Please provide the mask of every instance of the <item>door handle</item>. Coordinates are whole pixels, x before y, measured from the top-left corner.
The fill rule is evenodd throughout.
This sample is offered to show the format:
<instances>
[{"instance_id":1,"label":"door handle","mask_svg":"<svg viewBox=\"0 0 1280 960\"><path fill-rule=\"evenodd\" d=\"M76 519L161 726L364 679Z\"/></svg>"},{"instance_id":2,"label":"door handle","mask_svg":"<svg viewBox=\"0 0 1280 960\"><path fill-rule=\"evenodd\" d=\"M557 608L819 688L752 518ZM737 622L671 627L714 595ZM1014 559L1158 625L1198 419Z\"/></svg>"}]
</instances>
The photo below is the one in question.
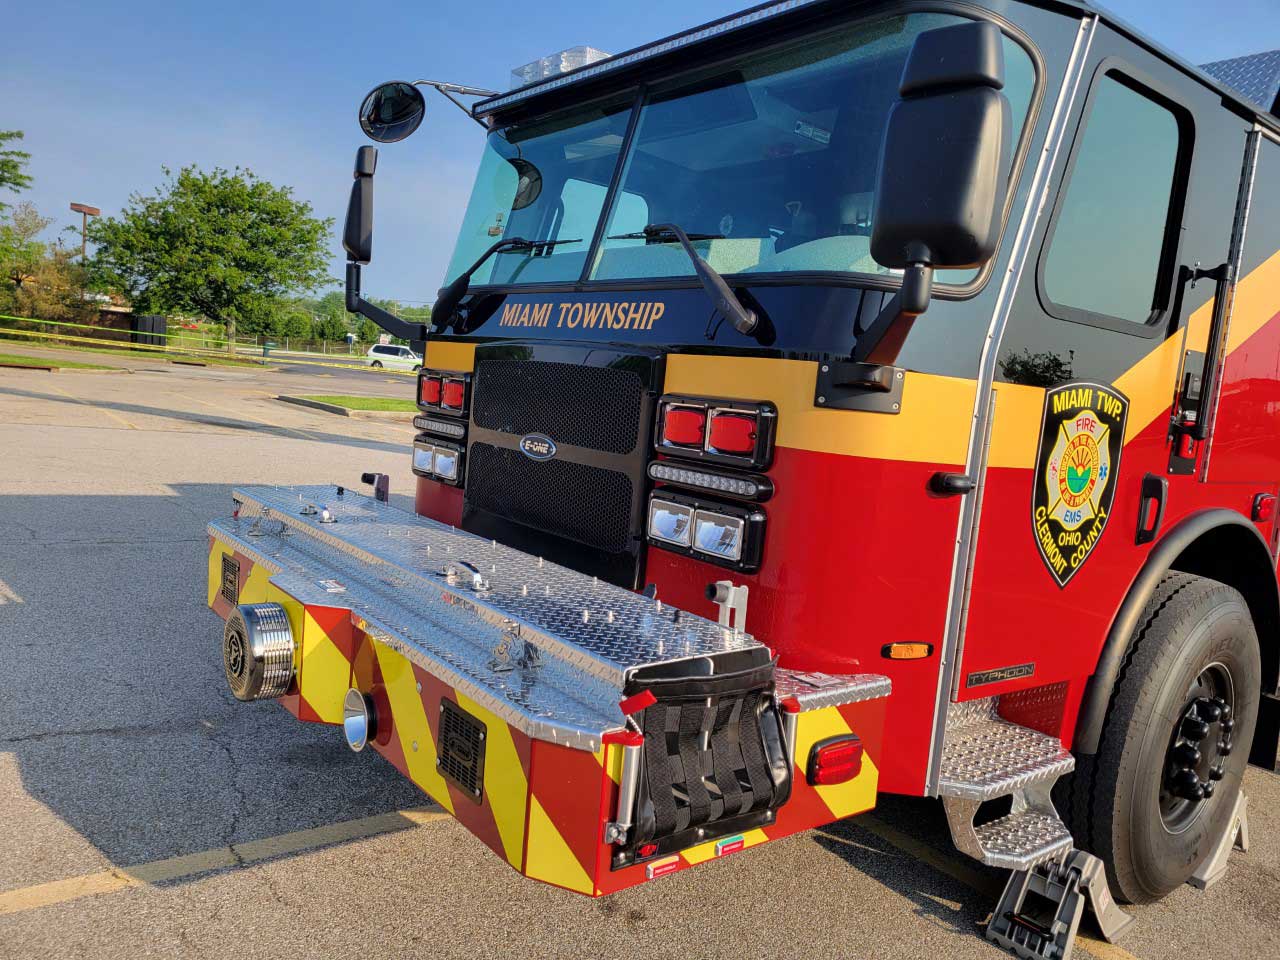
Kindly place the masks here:
<instances>
[{"instance_id":1,"label":"door handle","mask_svg":"<svg viewBox=\"0 0 1280 960\"><path fill-rule=\"evenodd\" d=\"M1158 533L1163 521L1167 498L1168 484L1167 479L1148 472L1143 478L1140 490L1141 497L1135 543L1140 545L1152 542Z\"/></svg>"}]
</instances>

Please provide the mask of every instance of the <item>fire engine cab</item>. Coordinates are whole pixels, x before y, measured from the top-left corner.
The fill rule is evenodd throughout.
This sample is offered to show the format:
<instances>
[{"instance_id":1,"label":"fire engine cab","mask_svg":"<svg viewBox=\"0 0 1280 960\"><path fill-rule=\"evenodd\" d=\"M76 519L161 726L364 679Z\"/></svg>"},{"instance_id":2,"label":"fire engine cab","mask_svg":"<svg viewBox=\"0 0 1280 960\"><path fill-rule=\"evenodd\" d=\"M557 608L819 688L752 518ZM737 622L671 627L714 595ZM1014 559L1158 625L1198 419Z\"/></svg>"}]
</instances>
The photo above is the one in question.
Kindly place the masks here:
<instances>
[{"instance_id":1,"label":"fire engine cab","mask_svg":"<svg viewBox=\"0 0 1280 960\"><path fill-rule=\"evenodd\" d=\"M208 602L223 619L226 677L240 699L275 698L300 720L340 725L352 749L373 748L523 875L596 897L873 808L880 792L941 798L957 849L1012 874L987 936L1026 957L1065 957L1086 905L1112 939L1130 923L1115 901L1140 903L1216 879L1247 836L1246 762L1275 768L1280 730L1280 603L1276 569L1280 434L1280 53L1193 68L1086 2L773 2L614 57L584 48L525 67L507 94L436 81L392 82L370 92L359 112L364 132L383 144L406 138L424 118L423 86L445 95L486 130L479 170L430 327L400 321L361 297L361 267L370 263L375 147L359 148L345 234L348 308L425 347L413 441L416 515L390 507L382 475L370 495L340 485L237 489L233 514L210 523Z\"/></svg>"}]
</instances>

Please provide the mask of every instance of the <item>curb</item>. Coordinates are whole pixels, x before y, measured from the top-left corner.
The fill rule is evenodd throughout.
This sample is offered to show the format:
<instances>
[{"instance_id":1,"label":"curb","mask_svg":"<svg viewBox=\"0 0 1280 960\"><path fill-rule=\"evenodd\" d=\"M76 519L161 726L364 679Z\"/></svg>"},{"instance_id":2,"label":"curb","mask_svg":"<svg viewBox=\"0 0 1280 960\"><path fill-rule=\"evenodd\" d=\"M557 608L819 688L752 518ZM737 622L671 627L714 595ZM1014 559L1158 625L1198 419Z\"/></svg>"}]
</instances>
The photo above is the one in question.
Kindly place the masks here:
<instances>
[{"instance_id":1,"label":"curb","mask_svg":"<svg viewBox=\"0 0 1280 960\"><path fill-rule=\"evenodd\" d=\"M89 369L69 367L65 368L54 365L28 364L0 363L0 369L28 370L32 371L54 373L99 374L112 374L133 373L132 369L124 368Z\"/></svg>"},{"instance_id":2,"label":"curb","mask_svg":"<svg viewBox=\"0 0 1280 960\"><path fill-rule=\"evenodd\" d=\"M311 408L334 414L351 418L378 420L398 420L410 423L415 415L412 411L367 411L353 410L338 405L306 399L302 397L283 395L279 395L275 399L284 402Z\"/></svg>"}]
</instances>

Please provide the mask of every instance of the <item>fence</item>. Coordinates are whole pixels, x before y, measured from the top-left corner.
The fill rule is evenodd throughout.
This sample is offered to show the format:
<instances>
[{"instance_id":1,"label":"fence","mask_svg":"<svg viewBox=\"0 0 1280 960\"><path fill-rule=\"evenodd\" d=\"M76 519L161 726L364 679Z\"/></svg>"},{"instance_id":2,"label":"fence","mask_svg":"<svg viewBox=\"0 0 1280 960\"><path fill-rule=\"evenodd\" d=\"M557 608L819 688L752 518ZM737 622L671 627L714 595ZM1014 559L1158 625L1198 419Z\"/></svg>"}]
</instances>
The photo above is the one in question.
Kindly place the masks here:
<instances>
[{"instance_id":1,"label":"fence","mask_svg":"<svg viewBox=\"0 0 1280 960\"><path fill-rule=\"evenodd\" d=\"M157 333L154 324L145 325L146 329L135 329L0 315L0 341L26 341L42 345L90 348L115 352L134 353L157 358L180 356L225 361L233 354L236 362L265 362L269 354L271 364L308 363L314 365L351 367L351 359L363 358L369 345L357 342L349 347L345 342L272 340L262 337L237 337L233 351L228 351L225 337L219 339L208 330L181 328L175 333ZM281 352L290 353L288 357L280 356Z\"/></svg>"}]
</instances>

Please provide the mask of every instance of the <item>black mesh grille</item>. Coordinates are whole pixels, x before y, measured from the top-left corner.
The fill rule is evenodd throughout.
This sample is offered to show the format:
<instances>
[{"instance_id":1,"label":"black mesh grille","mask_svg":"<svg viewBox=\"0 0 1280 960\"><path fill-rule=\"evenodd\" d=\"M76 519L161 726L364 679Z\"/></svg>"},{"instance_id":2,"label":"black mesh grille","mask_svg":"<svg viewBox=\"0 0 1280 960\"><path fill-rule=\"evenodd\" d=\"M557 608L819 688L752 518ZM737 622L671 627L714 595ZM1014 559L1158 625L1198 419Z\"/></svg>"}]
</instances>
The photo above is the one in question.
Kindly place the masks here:
<instances>
[{"instance_id":1,"label":"black mesh grille","mask_svg":"<svg viewBox=\"0 0 1280 960\"><path fill-rule=\"evenodd\" d=\"M555 442L616 454L628 454L636 448L642 417L644 385L640 374L633 370L555 362L530 362L526 360L480 360L477 366L477 384L473 401L473 415L476 426L517 435L539 433L552 437Z\"/></svg>"},{"instance_id":2,"label":"black mesh grille","mask_svg":"<svg viewBox=\"0 0 1280 960\"><path fill-rule=\"evenodd\" d=\"M485 749L483 723L448 699L442 699L437 766L441 774L461 787L474 799L480 799L482 791Z\"/></svg>"},{"instance_id":3,"label":"black mesh grille","mask_svg":"<svg viewBox=\"0 0 1280 960\"><path fill-rule=\"evenodd\" d=\"M522 524L572 539L615 554L627 548L630 535L633 498L632 480L624 474L568 460L533 461L519 452L478 442L472 444L468 469L467 498L471 505Z\"/></svg>"}]
</instances>

